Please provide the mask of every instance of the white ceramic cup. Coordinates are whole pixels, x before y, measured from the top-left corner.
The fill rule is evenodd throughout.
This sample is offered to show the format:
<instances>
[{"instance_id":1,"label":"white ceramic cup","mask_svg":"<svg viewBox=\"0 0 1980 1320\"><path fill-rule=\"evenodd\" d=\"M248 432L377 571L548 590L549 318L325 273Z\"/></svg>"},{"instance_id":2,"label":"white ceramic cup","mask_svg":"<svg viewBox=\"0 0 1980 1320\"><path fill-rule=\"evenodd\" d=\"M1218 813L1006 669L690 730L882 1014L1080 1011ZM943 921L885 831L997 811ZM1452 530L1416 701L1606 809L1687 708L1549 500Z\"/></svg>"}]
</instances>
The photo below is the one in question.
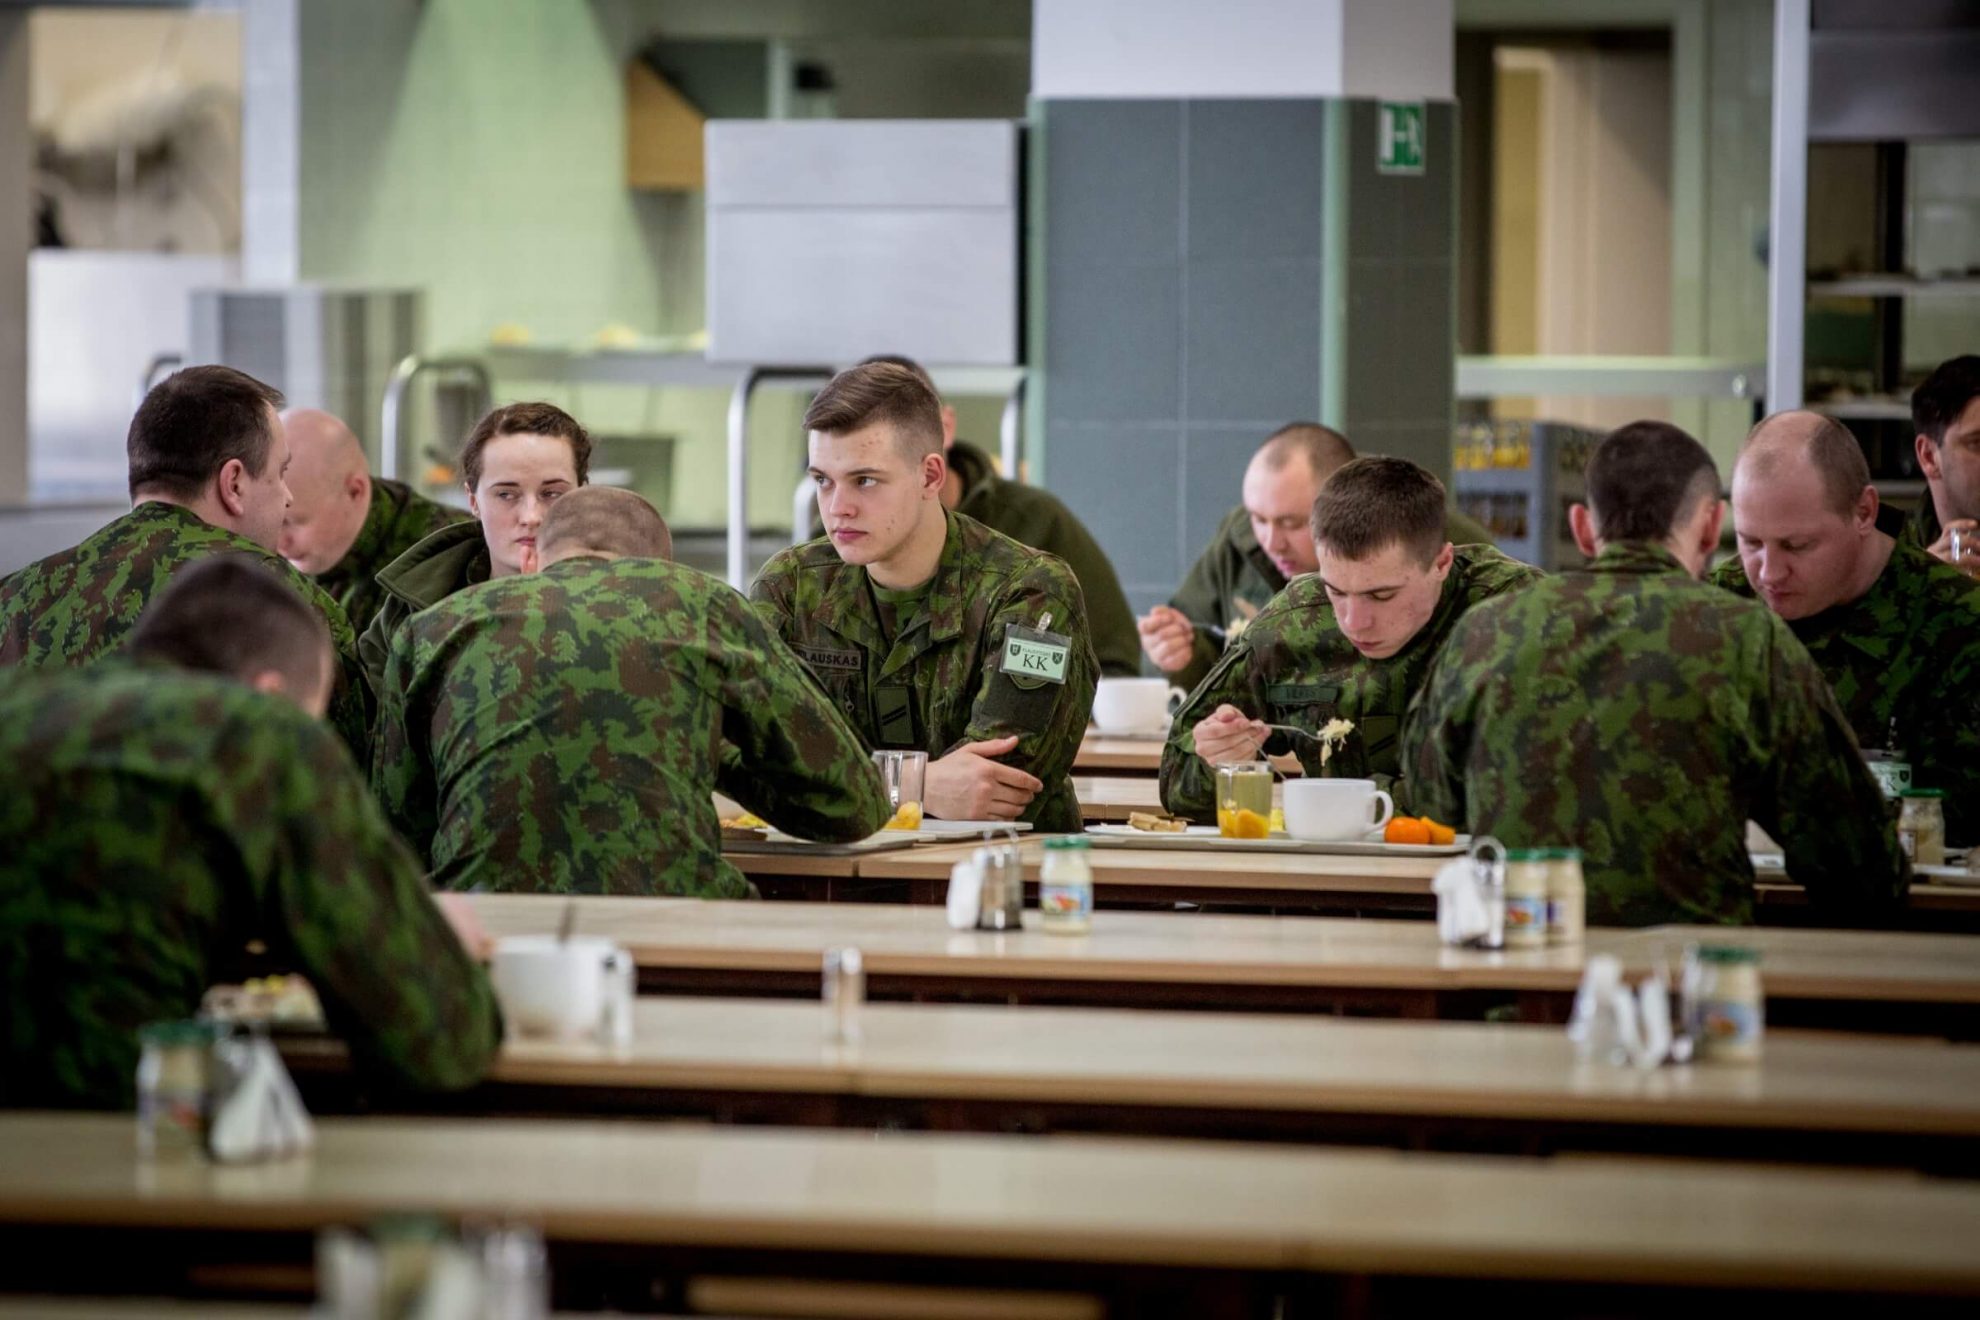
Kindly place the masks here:
<instances>
[{"instance_id":1,"label":"white ceramic cup","mask_svg":"<svg viewBox=\"0 0 1980 1320\"><path fill-rule=\"evenodd\" d=\"M602 937L576 936L562 942L549 935L503 937L496 944L491 961L491 978L508 1026L521 1035L570 1040L599 1034L607 1022L615 976L623 971L624 954L615 943Z\"/></svg>"},{"instance_id":2,"label":"white ceramic cup","mask_svg":"<svg viewBox=\"0 0 1980 1320\"><path fill-rule=\"evenodd\" d=\"M1287 780L1283 787L1283 809L1287 834L1299 840L1332 842L1359 841L1371 831L1385 826L1394 813L1393 799L1370 779L1302 778Z\"/></svg>"},{"instance_id":3,"label":"white ceramic cup","mask_svg":"<svg viewBox=\"0 0 1980 1320\"><path fill-rule=\"evenodd\" d=\"M1093 720L1104 735L1166 731L1174 712L1186 697L1185 693L1162 678L1134 678L1112 677L1098 680L1092 708Z\"/></svg>"}]
</instances>

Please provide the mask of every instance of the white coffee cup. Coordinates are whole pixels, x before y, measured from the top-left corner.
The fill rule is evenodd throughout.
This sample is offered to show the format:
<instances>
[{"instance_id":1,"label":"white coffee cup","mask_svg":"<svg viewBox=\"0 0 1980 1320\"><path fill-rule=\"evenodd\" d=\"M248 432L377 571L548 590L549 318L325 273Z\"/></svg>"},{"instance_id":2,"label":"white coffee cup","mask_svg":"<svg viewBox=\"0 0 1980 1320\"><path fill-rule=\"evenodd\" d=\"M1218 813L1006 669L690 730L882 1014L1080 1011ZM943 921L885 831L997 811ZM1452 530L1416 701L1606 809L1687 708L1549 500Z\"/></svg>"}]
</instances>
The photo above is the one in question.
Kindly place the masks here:
<instances>
[{"instance_id":1,"label":"white coffee cup","mask_svg":"<svg viewBox=\"0 0 1980 1320\"><path fill-rule=\"evenodd\" d=\"M1131 678L1113 677L1098 680L1092 708L1093 719L1102 733L1121 734L1166 731L1173 714L1187 695L1161 678Z\"/></svg>"},{"instance_id":2,"label":"white coffee cup","mask_svg":"<svg viewBox=\"0 0 1980 1320\"><path fill-rule=\"evenodd\" d=\"M1394 813L1393 799L1370 779L1302 778L1287 780L1283 787L1283 809L1287 833L1298 840L1331 842L1360 841L1370 832L1385 826Z\"/></svg>"},{"instance_id":3,"label":"white coffee cup","mask_svg":"<svg viewBox=\"0 0 1980 1320\"><path fill-rule=\"evenodd\" d=\"M602 937L575 936L563 942L550 935L505 937L497 942L491 960L491 978L508 1026L518 1034L568 1040L610 1033L618 998L630 991L630 959L621 947Z\"/></svg>"}]
</instances>

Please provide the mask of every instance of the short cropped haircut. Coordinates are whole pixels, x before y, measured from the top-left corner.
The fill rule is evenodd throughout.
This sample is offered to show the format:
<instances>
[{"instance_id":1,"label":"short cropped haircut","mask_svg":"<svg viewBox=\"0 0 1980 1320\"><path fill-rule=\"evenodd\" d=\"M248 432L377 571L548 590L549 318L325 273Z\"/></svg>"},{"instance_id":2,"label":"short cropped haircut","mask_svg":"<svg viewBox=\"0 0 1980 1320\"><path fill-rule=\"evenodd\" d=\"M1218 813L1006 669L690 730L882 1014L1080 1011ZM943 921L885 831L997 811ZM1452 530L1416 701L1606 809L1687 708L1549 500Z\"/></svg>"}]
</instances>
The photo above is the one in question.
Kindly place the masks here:
<instances>
[{"instance_id":1,"label":"short cropped haircut","mask_svg":"<svg viewBox=\"0 0 1980 1320\"><path fill-rule=\"evenodd\" d=\"M892 361L876 361L859 364L836 375L814 398L802 419L806 431L841 434L884 422L891 426L897 442L910 461L941 452L943 437L940 399L919 367L906 367Z\"/></svg>"},{"instance_id":2,"label":"short cropped haircut","mask_svg":"<svg viewBox=\"0 0 1980 1320\"><path fill-rule=\"evenodd\" d=\"M1943 445L1946 432L1980 394L1980 355L1968 354L1952 358L1940 364L1913 394L1911 408L1916 433L1927 436L1934 445Z\"/></svg>"},{"instance_id":3,"label":"short cropped haircut","mask_svg":"<svg viewBox=\"0 0 1980 1320\"><path fill-rule=\"evenodd\" d=\"M128 486L133 499L142 494L158 494L181 500L193 500L230 460L239 460L250 475L259 478L267 467L275 423L272 414L286 402L281 392L244 373L226 366L204 365L178 370L151 389L137 408L127 434Z\"/></svg>"},{"instance_id":4,"label":"short cropped haircut","mask_svg":"<svg viewBox=\"0 0 1980 1320\"><path fill-rule=\"evenodd\" d=\"M1296 458L1304 458L1312 471L1323 479L1356 458L1356 453L1347 438L1339 432L1316 422L1296 421L1282 426L1268 437L1258 452L1269 471L1280 471Z\"/></svg>"},{"instance_id":5,"label":"short cropped haircut","mask_svg":"<svg viewBox=\"0 0 1980 1320\"><path fill-rule=\"evenodd\" d=\"M1311 521L1315 542L1343 558L1360 561L1370 558L1395 542L1403 545L1426 565L1433 561L1447 541L1445 487L1431 472L1408 460L1394 457L1365 457L1346 463L1324 482L1314 504Z\"/></svg>"},{"instance_id":6,"label":"short cropped haircut","mask_svg":"<svg viewBox=\"0 0 1980 1320\"><path fill-rule=\"evenodd\" d=\"M545 560L566 553L586 550L625 557L671 559L671 535L666 522L650 502L632 491L613 487L587 487L566 493L548 505L538 533L540 552Z\"/></svg>"},{"instance_id":7,"label":"short cropped haircut","mask_svg":"<svg viewBox=\"0 0 1980 1320\"><path fill-rule=\"evenodd\" d=\"M892 354L876 354L863 359L856 365L863 366L878 364L888 364L901 367L912 372L939 399L941 394L929 372L917 361L904 355Z\"/></svg>"},{"instance_id":8,"label":"short cropped haircut","mask_svg":"<svg viewBox=\"0 0 1980 1320\"><path fill-rule=\"evenodd\" d=\"M478 489L482 474L485 449L495 438L516 434L536 434L564 440L570 446L577 485L584 486L588 481L588 465L592 450L592 441L586 429L564 410L549 402L515 402L494 408L479 421L464 444L461 460L464 481L470 490Z\"/></svg>"},{"instance_id":9,"label":"short cropped haircut","mask_svg":"<svg viewBox=\"0 0 1980 1320\"><path fill-rule=\"evenodd\" d=\"M331 662L331 638L323 615L266 565L245 554L229 553L194 561L176 572L165 589L144 610L128 643L133 655L165 660L184 669L222 674L244 682L265 671L276 670L298 692L322 681Z\"/></svg>"},{"instance_id":10,"label":"short cropped haircut","mask_svg":"<svg viewBox=\"0 0 1980 1320\"><path fill-rule=\"evenodd\" d=\"M1585 485L1598 536L1607 542L1662 542L1704 499L1716 499L1720 491L1719 474L1709 452L1692 435L1667 422L1647 420L1630 423L1609 433L1597 445L1586 467Z\"/></svg>"},{"instance_id":11,"label":"short cropped haircut","mask_svg":"<svg viewBox=\"0 0 1980 1320\"><path fill-rule=\"evenodd\" d=\"M1743 444L1739 464L1750 469L1754 478L1763 480L1777 472L1781 464L1790 460L1789 453L1812 466L1821 483L1829 511L1849 518L1871 479L1862 446L1848 429L1835 419L1808 411L1790 411L1766 417L1750 431Z\"/></svg>"}]
</instances>

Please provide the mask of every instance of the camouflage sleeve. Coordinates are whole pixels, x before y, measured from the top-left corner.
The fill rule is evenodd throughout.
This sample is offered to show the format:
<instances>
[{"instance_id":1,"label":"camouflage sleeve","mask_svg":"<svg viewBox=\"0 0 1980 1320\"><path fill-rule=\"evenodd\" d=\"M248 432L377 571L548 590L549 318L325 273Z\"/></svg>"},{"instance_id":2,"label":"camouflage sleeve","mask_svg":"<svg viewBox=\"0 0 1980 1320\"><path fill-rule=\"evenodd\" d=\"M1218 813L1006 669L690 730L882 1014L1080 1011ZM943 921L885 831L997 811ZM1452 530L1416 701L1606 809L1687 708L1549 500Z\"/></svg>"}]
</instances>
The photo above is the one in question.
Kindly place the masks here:
<instances>
[{"instance_id":1,"label":"camouflage sleeve","mask_svg":"<svg viewBox=\"0 0 1980 1320\"><path fill-rule=\"evenodd\" d=\"M717 787L780 829L803 838L839 842L862 839L883 827L892 813L886 791L862 741L815 682L807 668L771 632L749 603L725 589L710 604L707 622L707 653L723 709Z\"/></svg>"},{"instance_id":2,"label":"camouflage sleeve","mask_svg":"<svg viewBox=\"0 0 1980 1320\"><path fill-rule=\"evenodd\" d=\"M424 887L418 866L381 818L348 756L314 724L257 723L237 736L258 753L247 758L236 831L253 872L265 878L261 888L270 949L294 965L318 991L330 1026L349 1043L354 1063L397 1084L423 1089L458 1089L479 1081L501 1041L501 1019L487 976L464 949Z\"/></svg>"},{"instance_id":3,"label":"camouflage sleeve","mask_svg":"<svg viewBox=\"0 0 1980 1320\"><path fill-rule=\"evenodd\" d=\"M1980 845L1980 637L1967 637L1959 648L1938 661L1926 696L1913 709L1930 713L1928 717L1912 718L1909 753L1914 766L1913 781L1917 787L1943 789L1947 841L1955 845Z\"/></svg>"},{"instance_id":4,"label":"camouflage sleeve","mask_svg":"<svg viewBox=\"0 0 1980 1320\"><path fill-rule=\"evenodd\" d=\"M991 740L1016 735L1018 747L998 761L1029 772L1048 787L1032 804L1039 809L1071 769L1087 726L1097 681L1097 665L1090 642L1080 590L1070 570L1058 559L1044 555L1005 590L983 620L989 644L983 647L984 664L962 742ZM1049 630L1066 636L1070 643L1064 682L1025 687L1003 670L1004 640L1009 626L1035 628L1049 615Z\"/></svg>"},{"instance_id":5,"label":"camouflage sleeve","mask_svg":"<svg viewBox=\"0 0 1980 1320\"><path fill-rule=\"evenodd\" d=\"M1261 709L1251 677L1252 649L1243 636L1219 659L1185 701L1174 718L1162 755L1159 777L1160 796L1166 810L1202 823L1214 823L1216 806L1216 780L1214 768L1196 753L1193 728L1225 703L1252 714Z\"/></svg>"},{"instance_id":6,"label":"camouflage sleeve","mask_svg":"<svg viewBox=\"0 0 1980 1320\"><path fill-rule=\"evenodd\" d=\"M791 643L790 620L791 610L783 585L784 578L778 573L778 561L773 559L750 585L749 601L754 610L770 631L787 645Z\"/></svg>"},{"instance_id":7,"label":"camouflage sleeve","mask_svg":"<svg viewBox=\"0 0 1980 1320\"><path fill-rule=\"evenodd\" d=\"M384 667L370 776L372 792L393 829L409 844L424 866L430 868L432 844L438 825L437 787L428 744L429 723L413 713L412 683L417 674L414 630L401 628L392 643Z\"/></svg>"},{"instance_id":8,"label":"camouflage sleeve","mask_svg":"<svg viewBox=\"0 0 1980 1320\"><path fill-rule=\"evenodd\" d=\"M1761 723L1757 739L1770 761L1753 809L1756 821L1783 846L1789 876L1807 889L1811 903L1847 919L1871 922L1902 907L1909 882L1909 868L1899 851L1881 792L1864 764L1858 744L1819 669L1784 623L1768 614L1772 640L1769 650L1767 685L1755 714Z\"/></svg>"},{"instance_id":9,"label":"camouflage sleeve","mask_svg":"<svg viewBox=\"0 0 1980 1320\"><path fill-rule=\"evenodd\" d=\"M1470 748L1470 702L1479 685L1465 670L1461 657L1462 623L1445 642L1410 705L1404 723L1400 754L1403 781L1407 783L1407 798L1410 811L1463 828L1469 816L1463 775Z\"/></svg>"},{"instance_id":10,"label":"camouflage sleeve","mask_svg":"<svg viewBox=\"0 0 1980 1320\"><path fill-rule=\"evenodd\" d=\"M360 768L369 763L370 737L375 714L374 684L365 673L358 660L358 639L341 605L315 581L290 567L285 561L271 555L270 562L321 612L331 635L337 668L327 719L351 751Z\"/></svg>"},{"instance_id":11,"label":"camouflage sleeve","mask_svg":"<svg viewBox=\"0 0 1980 1320\"><path fill-rule=\"evenodd\" d=\"M1233 585L1229 580L1228 566L1219 552L1225 545L1220 535L1199 557L1168 604L1198 624L1221 627L1224 622L1222 603L1228 597ZM1193 638L1191 658L1182 670L1168 675L1173 683L1187 691L1200 685L1218 661L1220 650L1216 641L1208 634L1199 630Z\"/></svg>"}]
</instances>

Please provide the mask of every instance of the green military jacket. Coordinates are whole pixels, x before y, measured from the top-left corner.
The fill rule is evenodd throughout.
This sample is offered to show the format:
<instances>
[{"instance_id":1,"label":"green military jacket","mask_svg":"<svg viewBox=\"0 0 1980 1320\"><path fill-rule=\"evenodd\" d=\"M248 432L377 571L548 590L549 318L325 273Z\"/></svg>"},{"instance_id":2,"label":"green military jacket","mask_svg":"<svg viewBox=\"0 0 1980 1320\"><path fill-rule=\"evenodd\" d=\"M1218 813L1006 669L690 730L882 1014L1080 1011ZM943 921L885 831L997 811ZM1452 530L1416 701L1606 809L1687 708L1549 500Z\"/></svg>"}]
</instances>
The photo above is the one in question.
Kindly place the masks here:
<instances>
[{"instance_id":1,"label":"green military jacket","mask_svg":"<svg viewBox=\"0 0 1980 1320\"><path fill-rule=\"evenodd\" d=\"M835 842L856 841L883 827L892 809L867 751L794 656L778 643L740 594L701 572L661 560L576 558L457 593L413 618L395 634L387 670L372 783L391 820L430 861L435 884L452 889L751 897L755 890L722 854L711 792L717 788L790 834Z\"/></svg>"},{"instance_id":2,"label":"green military jacket","mask_svg":"<svg viewBox=\"0 0 1980 1320\"><path fill-rule=\"evenodd\" d=\"M1581 849L1590 923L1631 926L1665 923L1752 923L1755 882L1744 837L1747 820L1757 821L1784 847L1789 871L1816 903L1849 917L1870 920L1900 905L1909 880L1876 785L1820 672L1785 623L1763 608L1696 580L1662 546L1626 543L1606 547L1590 565L1479 606L1458 621L1412 711L1405 740L1416 807L1475 834L1493 834L1510 848L1572 846Z\"/></svg>"},{"instance_id":3,"label":"green military jacket","mask_svg":"<svg viewBox=\"0 0 1980 1320\"><path fill-rule=\"evenodd\" d=\"M1945 790L1944 811L1949 842L1980 845L1980 584L1928 554L1923 548L1900 538L1878 580L1856 600L1788 624L1827 678L1860 746L1901 751L1911 764L1914 785ZM1755 595L1737 556L1714 571L1710 580L1745 597ZM1898 746L1889 748L1894 725Z\"/></svg>"},{"instance_id":4,"label":"green military jacket","mask_svg":"<svg viewBox=\"0 0 1980 1320\"><path fill-rule=\"evenodd\" d=\"M1258 543L1245 508L1240 506L1229 512L1169 603L1198 626L1191 658L1184 668L1170 677L1186 690L1195 688L1207 676L1222 651L1285 585L1287 580ZM1484 527L1460 512L1450 511L1446 520L1446 537L1455 545L1492 545L1492 538Z\"/></svg>"},{"instance_id":5,"label":"green military jacket","mask_svg":"<svg viewBox=\"0 0 1980 1320\"><path fill-rule=\"evenodd\" d=\"M959 440L949 448L949 464L963 482L964 494L956 510L1029 547L1061 558L1074 572L1086 604L1089 632L1102 677L1135 676L1141 672L1141 649L1136 620L1110 560L1082 522L1058 497L1040 488L1003 479L993 469L985 453Z\"/></svg>"},{"instance_id":6,"label":"green military jacket","mask_svg":"<svg viewBox=\"0 0 1980 1320\"><path fill-rule=\"evenodd\" d=\"M1018 736L1017 749L999 760L1034 775L1045 785L1022 816L1042 830L1076 832L1083 826L1069 776L1089 716L1097 675L1079 585L1063 561L1024 546L966 516L950 512L942 556L923 605L890 646L865 569L843 563L828 538L783 550L765 566L752 588L752 598L772 627L802 659L870 748L921 749L936 759L964 743ZM1041 626L1058 639L1062 682L1008 672L1009 648Z\"/></svg>"},{"instance_id":7,"label":"green military jacket","mask_svg":"<svg viewBox=\"0 0 1980 1320\"><path fill-rule=\"evenodd\" d=\"M402 482L373 477L370 504L364 524L346 554L333 567L318 575L316 581L341 605L353 629L362 636L383 602L386 590L377 584L376 575L433 532L469 519L469 514L423 497Z\"/></svg>"},{"instance_id":8,"label":"green military jacket","mask_svg":"<svg viewBox=\"0 0 1980 1320\"><path fill-rule=\"evenodd\" d=\"M479 522L470 521L446 526L426 537L374 575L382 597L374 615L358 640L359 658L375 690L380 690L393 637L407 618L470 586L490 580L492 563Z\"/></svg>"},{"instance_id":9,"label":"green military jacket","mask_svg":"<svg viewBox=\"0 0 1980 1320\"><path fill-rule=\"evenodd\" d=\"M240 553L265 564L323 614L340 663L328 718L362 763L367 756L372 708L370 686L357 665L355 634L342 609L315 581L295 570L282 557L231 531L208 523L186 507L148 500L103 527L75 547L26 566L0 582L0 665L84 665L120 647L146 606L184 564L218 554Z\"/></svg>"},{"instance_id":10,"label":"green military jacket","mask_svg":"<svg viewBox=\"0 0 1980 1320\"><path fill-rule=\"evenodd\" d=\"M193 1016L208 986L241 975L246 946L259 940L275 962L308 978L358 1066L388 1082L433 1090L478 1082L499 1044L502 1024L487 979L432 903L416 863L382 820L345 748L292 704L219 677L117 659L79 670L16 671L0 677L0 1105L130 1107L141 1025Z\"/></svg>"},{"instance_id":11,"label":"green military jacket","mask_svg":"<svg viewBox=\"0 0 1980 1320\"><path fill-rule=\"evenodd\" d=\"M1170 811L1204 821L1215 819L1215 768L1196 754L1193 727L1225 703L1261 720L1316 731L1335 717L1354 721L1355 728L1322 769L1314 742L1276 732L1264 747L1268 755L1297 754L1307 774L1374 779L1394 794L1400 811L1411 802L1408 783L1397 783L1403 769L1399 745L1404 716L1439 646L1459 617L1476 603L1537 581L1540 572L1485 546L1459 546L1432 617L1395 656L1377 660L1363 657L1341 632L1318 574L1299 576L1252 621L1178 712L1163 752L1160 783L1163 802Z\"/></svg>"}]
</instances>

